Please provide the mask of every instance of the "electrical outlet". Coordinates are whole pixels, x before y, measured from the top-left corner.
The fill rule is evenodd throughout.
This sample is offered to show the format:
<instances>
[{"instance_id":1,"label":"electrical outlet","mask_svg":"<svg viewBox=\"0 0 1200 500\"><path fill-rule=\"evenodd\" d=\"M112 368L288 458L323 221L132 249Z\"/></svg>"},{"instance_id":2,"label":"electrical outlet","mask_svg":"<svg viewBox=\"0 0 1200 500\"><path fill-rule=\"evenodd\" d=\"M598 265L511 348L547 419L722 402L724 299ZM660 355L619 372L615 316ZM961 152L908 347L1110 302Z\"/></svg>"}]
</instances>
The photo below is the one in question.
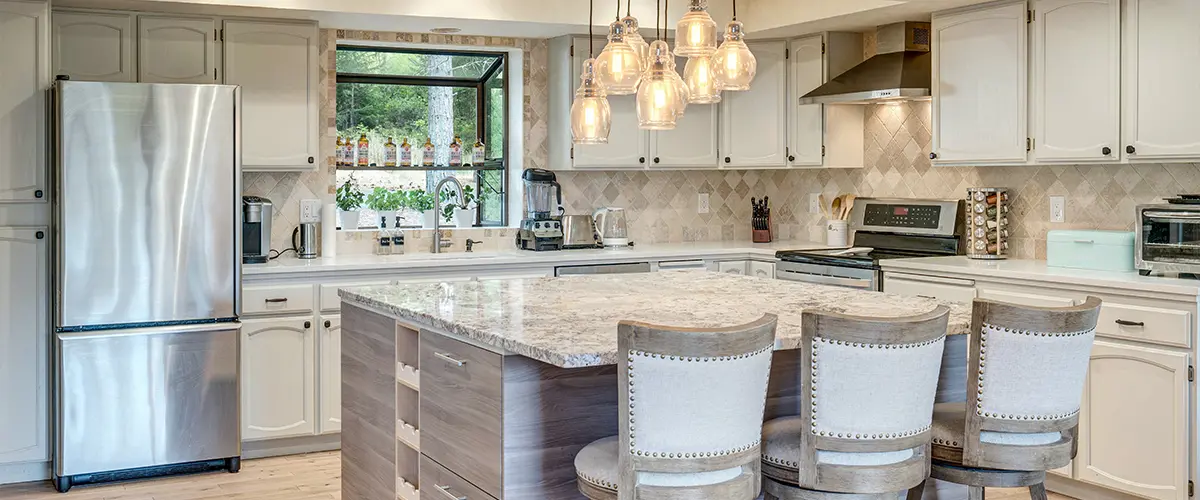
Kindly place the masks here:
<instances>
[{"instance_id":1,"label":"electrical outlet","mask_svg":"<svg viewBox=\"0 0 1200 500\"><path fill-rule=\"evenodd\" d=\"M817 214L821 212L820 201L819 202L820 193L810 193L808 212L811 214Z\"/></svg>"},{"instance_id":2,"label":"electrical outlet","mask_svg":"<svg viewBox=\"0 0 1200 500\"><path fill-rule=\"evenodd\" d=\"M709 195L708 193L698 193L698 213L701 214L709 213L710 210Z\"/></svg>"},{"instance_id":3,"label":"electrical outlet","mask_svg":"<svg viewBox=\"0 0 1200 500\"><path fill-rule=\"evenodd\" d=\"M299 223L315 223L320 221L321 204L320 200L312 199L300 200L300 212Z\"/></svg>"},{"instance_id":4,"label":"electrical outlet","mask_svg":"<svg viewBox=\"0 0 1200 500\"><path fill-rule=\"evenodd\" d=\"M1066 204L1064 196L1050 196L1050 222L1055 223L1061 223L1065 222L1065 206Z\"/></svg>"}]
</instances>

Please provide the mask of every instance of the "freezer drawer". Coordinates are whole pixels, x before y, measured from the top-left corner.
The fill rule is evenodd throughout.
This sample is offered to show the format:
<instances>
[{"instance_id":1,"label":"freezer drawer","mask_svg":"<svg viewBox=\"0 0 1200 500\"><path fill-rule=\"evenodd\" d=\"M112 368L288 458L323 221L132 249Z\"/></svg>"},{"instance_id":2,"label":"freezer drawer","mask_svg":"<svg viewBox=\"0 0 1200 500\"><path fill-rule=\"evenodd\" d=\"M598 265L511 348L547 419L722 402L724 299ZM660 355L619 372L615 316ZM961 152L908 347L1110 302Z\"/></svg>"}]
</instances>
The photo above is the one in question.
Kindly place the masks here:
<instances>
[{"instance_id":1,"label":"freezer drawer","mask_svg":"<svg viewBox=\"0 0 1200 500\"><path fill-rule=\"evenodd\" d=\"M239 396L238 375L240 323L185 326L56 334L56 386L55 476L69 476L240 456Z\"/></svg>"}]
</instances>

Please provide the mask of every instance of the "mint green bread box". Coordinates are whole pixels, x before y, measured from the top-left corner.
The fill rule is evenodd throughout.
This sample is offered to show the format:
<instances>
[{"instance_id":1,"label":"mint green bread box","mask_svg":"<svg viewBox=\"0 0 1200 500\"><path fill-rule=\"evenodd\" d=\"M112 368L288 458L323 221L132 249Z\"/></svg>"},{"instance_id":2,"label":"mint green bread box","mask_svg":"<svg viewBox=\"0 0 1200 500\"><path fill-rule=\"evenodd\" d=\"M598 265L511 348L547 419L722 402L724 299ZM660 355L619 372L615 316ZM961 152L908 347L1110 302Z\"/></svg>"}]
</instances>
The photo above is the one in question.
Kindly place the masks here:
<instances>
[{"instance_id":1,"label":"mint green bread box","mask_svg":"<svg viewBox=\"0 0 1200 500\"><path fill-rule=\"evenodd\" d=\"M1047 265L1054 267L1073 268L1104 271L1118 271L1133 272L1135 263L1134 254L1135 233L1126 231L1079 230L1052 230L1047 233Z\"/></svg>"}]
</instances>

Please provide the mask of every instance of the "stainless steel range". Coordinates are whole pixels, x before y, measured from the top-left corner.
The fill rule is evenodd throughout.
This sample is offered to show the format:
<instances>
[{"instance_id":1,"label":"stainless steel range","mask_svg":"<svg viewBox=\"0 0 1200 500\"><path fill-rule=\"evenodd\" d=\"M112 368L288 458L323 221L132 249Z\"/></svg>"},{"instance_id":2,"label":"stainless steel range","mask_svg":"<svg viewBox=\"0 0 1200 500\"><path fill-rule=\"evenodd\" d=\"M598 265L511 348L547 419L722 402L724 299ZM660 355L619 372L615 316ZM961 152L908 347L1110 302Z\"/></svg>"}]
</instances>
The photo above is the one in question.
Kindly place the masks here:
<instances>
[{"instance_id":1,"label":"stainless steel range","mask_svg":"<svg viewBox=\"0 0 1200 500\"><path fill-rule=\"evenodd\" d=\"M780 251L776 255L780 260L776 267L777 279L824 284L870 290L882 290L882 273L878 264L881 259L926 257L962 254L965 249L961 244L963 200L907 199L858 198L850 216L854 247L842 250Z\"/></svg>"}]
</instances>

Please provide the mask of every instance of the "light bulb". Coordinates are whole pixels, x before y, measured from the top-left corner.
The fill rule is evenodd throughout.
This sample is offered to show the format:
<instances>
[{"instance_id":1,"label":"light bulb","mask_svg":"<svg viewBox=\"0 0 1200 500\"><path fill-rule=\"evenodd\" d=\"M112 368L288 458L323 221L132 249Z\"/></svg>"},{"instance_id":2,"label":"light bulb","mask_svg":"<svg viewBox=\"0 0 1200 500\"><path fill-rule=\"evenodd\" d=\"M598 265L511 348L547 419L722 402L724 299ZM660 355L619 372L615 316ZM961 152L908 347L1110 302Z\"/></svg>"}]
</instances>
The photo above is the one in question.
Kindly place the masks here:
<instances>
[{"instance_id":1,"label":"light bulb","mask_svg":"<svg viewBox=\"0 0 1200 500\"><path fill-rule=\"evenodd\" d=\"M688 13L683 16L677 24L675 55L682 57L691 57L699 55L712 55L717 49L717 26L707 11L707 0L691 0Z\"/></svg>"},{"instance_id":2,"label":"light bulb","mask_svg":"<svg viewBox=\"0 0 1200 500\"><path fill-rule=\"evenodd\" d=\"M686 102L679 94L680 85L670 75L675 72L670 67L673 63L673 57L665 41L657 40L650 45L651 63L638 88L636 104L640 128L650 130L670 130L675 128L676 122L681 113L678 108L681 102Z\"/></svg>"},{"instance_id":3,"label":"light bulb","mask_svg":"<svg viewBox=\"0 0 1200 500\"><path fill-rule=\"evenodd\" d=\"M689 58L685 66L683 77L689 91L689 102L699 104L712 104L721 102L721 94L713 73L712 60L711 56L698 56Z\"/></svg>"},{"instance_id":4,"label":"light bulb","mask_svg":"<svg viewBox=\"0 0 1200 500\"><path fill-rule=\"evenodd\" d=\"M730 91L741 91L748 90L756 74L756 59L744 42L744 35L742 23L738 21L732 21L727 25L724 41L713 56L713 68L714 76L721 90Z\"/></svg>"},{"instance_id":5,"label":"light bulb","mask_svg":"<svg viewBox=\"0 0 1200 500\"><path fill-rule=\"evenodd\" d=\"M649 45L640 34L638 21L635 17L627 16L620 20L626 27L624 39L638 56L641 67L639 71L644 72L648 67L650 62L649 51Z\"/></svg>"},{"instance_id":6,"label":"light bulb","mask_svg":"<svg viewBox=\"0 0 1200 500\"><path fill-rule=\"evenodd\" d=\"M667 77L675 84L677 101L676 106L676 113L677 117L682 117L690 101L690 91L685 82L678 72L675 58L668 51L667 56Z\"/></svg>"},{"instance_id":7,"label":"light bulb","mask_svg":"<svg viewBox=\"0 0 1200 500\"><path fill-rule=\"evenodd\" d=\"M623 22L618 21L610 24L609 42L596 59L596 74L599 81L609 95L626 95L635 93L642 73L642 66L637 53L624 39L626 26Z\"/></svg>"},{"instance_id":8,"label":"light bulb","mask_svg":"<svg viewBox=\"0 0 1200 500\"><path fill-rule=\"evenodd\" d=\"M611 112L604 88L597 82L595 73L596 59L586 59L582 66L581 81L570 110L571 128L574 144L607 144L611 123Z\"/></svg>"}]
</instances>

